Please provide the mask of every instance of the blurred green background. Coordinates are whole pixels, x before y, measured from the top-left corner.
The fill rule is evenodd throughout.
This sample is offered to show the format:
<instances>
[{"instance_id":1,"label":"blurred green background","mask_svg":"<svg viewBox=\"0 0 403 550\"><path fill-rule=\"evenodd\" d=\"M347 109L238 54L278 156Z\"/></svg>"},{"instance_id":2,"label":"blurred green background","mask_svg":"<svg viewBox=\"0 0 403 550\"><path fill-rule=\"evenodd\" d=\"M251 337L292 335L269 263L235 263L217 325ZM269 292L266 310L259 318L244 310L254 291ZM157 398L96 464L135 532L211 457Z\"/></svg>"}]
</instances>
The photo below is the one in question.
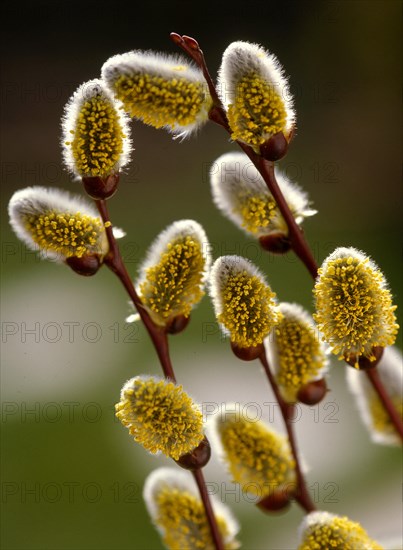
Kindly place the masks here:
<instances>
[{"instance_id":1,"label":"blurred green background","mask_svg":"<svg viewBox=\"0 0 403 550\"><path fill-rule=\"evenodd\" d=\"M147 472L170 461L149 455L131 440L126 430L115 420L113 408L125 379L141 373L160 373L156 356L142 327L126 327L125 318L130 311L125 294L110 272L103 270L92 279L80 278L66 268L39 260L17 241L9 227L6 206L14 190L31 185L54 186L82 192L61 167L60 120L65 102L81 82L98 76L103 62L112 55L138 48L177 52L168 35L172 31L196 37L201 44L212 74L216 74L224 48L232 41L240 39L260 43L277 55L289 75L297 112L298 134L281 168L308 191L319 214L305 223L305 231L319 262L338 245L354 246L369 253L384 270L398 304L402 301L400 246L401 2L392 1L253 2L221 6L217 3L163 2L3 2L2 11L2 261L1 466L2 486L1 547L5 550L136 550L163 548L150 522L140 495ZM258 247L220 215L211 202L207 172L216 157L235 148L221 128L208 124L197 136L179 144L169 134L136 123L132 125L135 150L130 167L110 205L113 221L128 232L121 248L133 277L149 243L166 225L179 218L193 218L202 223L210 239L215 257L231 252L247 256L263 268L280 300L297 301L311 309L311 279L292 255L277 257L262 254ZM363 523L373 537L384 540L401 535L400 450L371 445L344 384L345 367L338 362L331 371L331 392L319 407L301 409L296 427L300 446L309 466L308 480L318 508L350 516ZM256 405L268 422L273 398L257 365L237 362L217 330L207 297L194 313L188 331L172 340L172 356L178 378L192 395L209 410L228 400ZM242 524L240 539L245 550L295 549L302 512L295 506L285 515L266 517L237 493L215 457L206 469L206 476ZM274 414L274 425L281 430L281 420Z\"/></svg>"}]
</instances>

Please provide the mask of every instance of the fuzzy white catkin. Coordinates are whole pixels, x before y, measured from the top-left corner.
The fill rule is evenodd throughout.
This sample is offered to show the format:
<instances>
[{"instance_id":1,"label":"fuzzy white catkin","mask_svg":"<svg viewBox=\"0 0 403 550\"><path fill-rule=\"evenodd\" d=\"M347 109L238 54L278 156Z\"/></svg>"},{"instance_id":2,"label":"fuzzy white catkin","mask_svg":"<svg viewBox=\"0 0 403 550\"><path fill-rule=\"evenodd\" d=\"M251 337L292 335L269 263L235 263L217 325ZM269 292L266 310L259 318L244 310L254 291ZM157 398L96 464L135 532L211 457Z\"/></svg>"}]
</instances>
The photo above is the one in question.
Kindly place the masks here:
<instances>
[{"instance_id":1,"label":"fuzzy white catkin","mask_svg":"<svg viewBox=\"0 0 403 550\"><path fill-rule=\"evenodd\" d=\"M99 215L95 208L83 198L79 196L75 196L63 190L55 188L47 188L39 186L33 186L15 192L11 199L8 206L8 211L11 225L18 238L24 242L29 248L40 253L42 257L57 262L61 262L65 260L65 256L61 253L48 248L43 249L37 244L33 238L32 232L27 227L26 220L28 216L43 215L49 212L60 214L67 214L74 215L78 213L97 219L101 222ZM97 252L106 253L108 249L107 241L103 231L99 235L98 242L96 246Z\"/></svg>"},{"instance_id":2,"label":"fuzzy white catkin","mask_svg":"<svg viewBox=\"0 0 403 550\"><path fill-rule=\"evenodd\" d=\"M69 171L76 177L95 175L90 173L83 173L80 166L81 158L77 160L77 154L72 145L73 136L80 132L80 115L87 102L98 97L101 104L109 106L112 117L111 126L115 134L119 135L120 151L111 168L111 172L117 172L126 166L129 162L132 149L132 143L130 135L129 119L123 110L121 102L116 99L101 79L93 79L80 85L66 104L62 121L62 134L61 143L64 163ZM93 127L88 135L83 134L83 139L89 141L83 145L82 154L86 154L90 165L95 161L99 152L105 152L105 144L111 141L110 154L115 151L116 145L114 133L106 135L103 125L97 121L92 123ZM95 140L95 150L90 143L91 139ZM91 121L87 121L90 127ZM96 148L99 143L99 150Z\"/></svg>"},{"instance_id":3,"label":"fuzzy white catkin","mask_svg":"<svg viewBox=\"0 0 403 550\"><path fill-rule=\"evenodd\" d=\"M266 225L256 226L253 231L246 225L244 216L242 214L242 208L252 199L262 200L275 202L264 180L248 157L243 152L230 152L222 155L211 165L210 172L211 191L214 203L221 212L236 225L248 234L259 237L275 232L288 235L288 228L278 208L275 207L272 218L266 221ZM306 217L316 214L316 210L311 208L307 193L294 183L289 180L280 170L276 168L276 179L287 203L297 223L301 224Z\"/></svg>"},{"instance_id":4,"label":"fuzzy white catkin","mask_svg":"<svg viewBox=\"0 0 403 550\"><path fill-rule=\"evenodd\" d=\"M370 404L379 399L365 373L358 371L354 369L348 368L346 374L348 387L355 398L355 402L362 420L367 428L372 440L376 443L387 445L400 445L400 439L398 435L387 422L378 423ZM400 402L400 409L402 409L403 377L403 359L401 351L395 346L391 346L384 349L383 355L377 366L377 371L383 385L391 398L395 403Z\"/></svg>"}]
</instances>

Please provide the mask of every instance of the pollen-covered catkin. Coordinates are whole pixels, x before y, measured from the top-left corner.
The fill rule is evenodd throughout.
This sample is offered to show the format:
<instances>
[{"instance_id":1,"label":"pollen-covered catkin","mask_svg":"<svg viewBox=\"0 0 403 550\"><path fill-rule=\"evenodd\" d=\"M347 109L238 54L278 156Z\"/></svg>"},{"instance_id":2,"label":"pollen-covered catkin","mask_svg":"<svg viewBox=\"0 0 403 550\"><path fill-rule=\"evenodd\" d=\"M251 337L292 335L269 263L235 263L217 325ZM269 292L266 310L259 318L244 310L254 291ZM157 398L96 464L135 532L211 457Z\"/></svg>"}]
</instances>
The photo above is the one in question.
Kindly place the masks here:
<instances>
[{"instance_id":1,"label":"pollen-covered catkin","mask_svg":"<svg viewBox=\"0 0 403 550\"><path fill-rule=\"evenodd\" d=\"M326 350L319 333L310 315L300 305L282 302L279 306L282 317L279 323L265 340L265 347L270 366L273 368L275 378L284 399L291 403L296 402L298 391L307 383L318 380L324 376L328 363Z\"/></svg>"},{"instance_id":2,"label":"pollen-covered catkin","mask_svg":"<svg viewBox=\"0 0 403 550\"><path fill-rule=\"evenodd\" d=\"M259 45L241 41L231 43L224 52L219 75L219 84L218 88L223 102L227 110L229 123L232 133L232 138L243 142L251 146L258 152L261 145L271 137L280 132L289 140L295 121L295 115L287 82L283 70L275 56L269 53Z\"/></svg>"},{"instance_id":3,"label":"pollen-covered catkin","mask_svg":"<svg viewBox=\"0 0 403 550\"><path fill-rule=\"evenodd\" d=\"M58 261L62 261L73 256L80 258L88 254L98 254L101 258L108 252L108 246L103 223L93 207L80 197L73 196L62 190L36 186L16 191L10 201L8 207L11 225L16 234L31 249L40 251L43 257Z\"/></svg>"},{"instance_id":4,"label":"pollen-covered catkin","mask_svg":"<svg viewBox=\"0 0 403 550\"><path fill-rule=\"evenodd\" d=\"M122 388L120 401L116 406L116 415L136 441L149 451L154 454L160 451L167 456L177 460L183 455L195 449L204 438L202 414L198 407L182 388L167 380L146 376L139 376L129 380Z\"/></svg>"},{"instance_id":5,"label":"pollen-covered catkin","mask_svg":"<svg viewBox=\"0 0 403 550\"><path fill-rule=\"evenodd\" d=\"M317 512L312 512L305 517L300 527L300 543L297 550L316 550L333 549L354 550L383 550L382 546L370 538L366 532L360 524L352 521L348 518L339 516L326 512L319 511Z\"/></svg>"},{"instance_id":6,"label":"pollen-covered catkin","mask_svg":"<svg viewBox=\"0 0 403 550\"><path fill-rule=\"evenodd\" d=\"M70 99L65 108L65 114L62 121L63 134L62 139L62 146L64 161L68 169L75 175L82 177L104 177L116 173L128 163L131 149L131 144L127 116L122 112L121 105L112 95L101 80L94 79L81 85Z\"/></svg>"},{"instance_id":7,"label":"pollen-covered catkin","mask_svg":"<svg viewBox=\"0 0 403 550\"><path fill-rule=\"evenodd\" d=\"M190 64L185 58L158 54L154 52L138 50L111 57L102 68L102 77L116 97L123 102L124 108L129 115L157 128L165 128L176 134L185 135L195 130L208 119L208 113L212 103L205 80L201 71Z\"/></svg>"},{"instance_id":8,"label":"pollen-covered catkin","mask_svg":"<svg viewBox=\"0 0 403 550\"><path fill-rule=\"evenodd\" d=\"M394 344L398 328L394 312L396 308L392 303L392 298L385 279L378 267L364 253L352 248L338 248L325 260L322 266L318 271L318 276L314 290L314 295L316 303L316 312L313 316L325 340L330 346L333 353L350 362L354 361L358 368L358 360L361 356L374 360L373 348L388 346Z\"/></svg>"},{"instance_id":9,"label":"pollen-covered catkin","mask_svg":"<svg viewBox=\"0 0 403 550\"><path fill-rule=\"evenodd\" d=\"M401 445L401 440L377 393L364 373L358 372L354 369L347 369L346 373L348 386L355 398L355 402L362 420L366 426L373 441L380 444L391 445ZM395 346L385 348L382 357L377 366L377 373L388 394L391 401L399 413L403 416L403 401L402 397L403 379L403 359L401 351Z\"/></svg>"},{"instance_id":10,"label":"pollen-covered catkin","mask_svg":"<svg viewBox=\"0 0 403 550\"><path fill-rule=\"evenodd\" d=\"M220 211L236 225L248 234L256 238L272 234L288 236L288 228L275 201L262 177L246 155L241 152L230 152L220 156L212 165L210 171L211 190L214 202ZM314 215L316 211L311 208L307 194L295 184L290 181L282 172L276 169L276 179L287 203L296 221L300 225L306 217Z\"/></svg>"},{"instance_id":11,"label":"pollen-covered catkin","mask_svg":"<svg viewBox=\"0 0 403 550\"><path fill-rule=\"evenodd\" d=\"M221 460L225 463L234 482L239 483L243 491L255 494L262 498L270 494L274 491L292 491L295 487L296 476L295 471L295 464L287 438L268 428L263 421L250 420L240 412L241 408L237 404L225 403L214 416L209 426L209 437L212 443L219 453Z\"/></svg>"},{"instance_id":12,"label":"pollen-covered catkin","mask_svg":"<svg viewBox=\"0 0 403 550\"><path fill-rule=\"evenodd\" d=\"M148 511L166 546L172 550L192 549L211 550L215 548L212 538L204 507L196 488L194 482L189 473L168 468L159 468L150 474L145 483L143 494ZM234 550L239 548L239 543L235 538L239 528L228 507L224 505L212 496L211 501L218 528L221 535L225 550Z\"/></svg>"},{"instance_id":13,"label":"pollen-covered catkin","mask_svg":"<svg viewBox=\"0 0 403 550\"><path fill-rule=\"evenodd\" d=\"M238 256L224 256L217 259L212 268L210 275L210 295L212 299L217 319L234 344L246 348L256 346L262 343L264 339L281 318L275 299L275 294L271 289L258 269L250 261Z\"/></svg>"},{"instance_id":14,"label":"pollen-covered catkin","mask_svg":"<svg viewBox=\"0 0 403 550\"><path fill-rule=\"evenodd\" d=\"M165 326L175 317L181 315L188 317L192 309L201 299L204 295L204 286L206 277L210 264L209 246L206 234L200 224L192 220L180 220L172 224L162 232L151 246L140 271L140 275L137 284L141 300L155 323L161 326Z\"/></svg>"}]
</instances>

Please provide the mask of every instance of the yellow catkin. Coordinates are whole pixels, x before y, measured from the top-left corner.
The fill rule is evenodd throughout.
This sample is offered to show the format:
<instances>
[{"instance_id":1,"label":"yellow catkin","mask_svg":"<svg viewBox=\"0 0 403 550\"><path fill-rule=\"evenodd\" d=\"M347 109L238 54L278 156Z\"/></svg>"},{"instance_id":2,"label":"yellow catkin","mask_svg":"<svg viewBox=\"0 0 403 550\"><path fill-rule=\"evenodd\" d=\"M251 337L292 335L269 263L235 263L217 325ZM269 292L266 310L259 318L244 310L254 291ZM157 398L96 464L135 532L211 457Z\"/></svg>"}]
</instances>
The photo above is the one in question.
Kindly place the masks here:
<instances>
[{"instance_id":1,"label":"yellow catkin","mask_svg":"<svg viewBox=\"0 0 403 550\"><path fill-rule=\"evenodd\" d=\"M295 481L295 464L284 437L268 430L262 422L252 422L242 418L226 421L219 425L219 432L229 469L234 481L240 484L246 491L261 497L276 489L284 486Z\"/></svg>"},{"instance_id":2,"label":"yellow catkin","mask_svg":"<svg viewBox=\"0 0 403 550\"><path fill-rule=\"evenodd\" d=\"M145 281L140 285L140 295L144 304L149 310L156 324L164 325L168 319L178 315L189 316L192 306L199 302L204 294L201 288L204 275L205 260L202 254L201 244L191 237L187 236L167 245L167 251L162 255L158 264L147 269Z\"/></svg>"},{"instance_id":3,"label":"yellow catkin","mask_svg":"<svg viewBox=\"0 0 403 550\"><path fill-rule=\"evenodd\" d=\"M331 345L333 353L339 355L339 359L363 356L373 359L372 348L376 346L385 347L394 343L398 328L394 311L397 307L392 305L391 295L389 291L384 285L384 279L382 273L371 265L368 259L363 260L350 256L338 258L328 262L326 270L322 268L318 271L319 277L314 290L316 301L316 312L314 318L326 341Z\"/></svg>"},{"instance_id":4,"label":"yellow catkin","mask_svg":"<svg viewBox=\"0 0 403 550\"><path fill-rule=\"evenodd\" d=\"M270 223L276 214L277 206L273 198L262 196L249 196L238 198L239 206L235 212L239 212L243 220L242 227L254 234L258 234L263 227L269 229Z\"/></svg>"},{"instance_id":5,"label":"yellow catkin","mask_svg":"<svg viewBox=\"0 0 403 550\"><path fill-rule=\"evenodd\" d=\"M317 333L314 328L305 322L284 316L275 329L275 346L278 364L278 370L276 376L277 383L281 386L282 392L287 401L292 402L297 400L296 397L299 389L307 383L317 377L317 375L324 366L326 359L325 354L321 348Z\"/></svg>"},{"instance_id":6,"label":"yellow catkin","mask_svg":"<svg viewBox=\"0 0 403 550\"><path fill-rule=\"evenodd\" d=\"M41 214L33 214L26 217L26 227L35 242L44 250L52 251L66 257L76 256L81 257L87 253L100 252L97 246L102 232L104 231L100 220L87 215L83 215L79 212L73 214L48 211Z\"/></svg>"},{"instance_id":7,"label":"yellow catkin","mask_svg":"<svg viewBox=\"0 0 403 550\"><path fill-rule=\"evenodd\" d=\"M229 331L231 341L242 347L249 347L261 344L269 332L278 322L281 317L274 300L276 295L271 290L259 277L250 275L247 271L229 274L222 291L222 312L217 317L218 321Z\"/></svg>"},{"instance_id":8,"label":"yellow catkin","mask_svg":"<svg viewBox=\"0 0 403 550\"><path fill-rule=\"evenodd\" d=\"M194 123L210 101L206 93L205 86L202 82L195 82L178 76L170 79L155 75L147 74L138 74L136 75L121 75L114 81L113 86L115 94L122 102L127 112L133 117L139 118L145 123L157 128L167 126L173 128L180 126L186 126Z\"/></svg>"},{"instance_id":9,"label":"yellow catkin","mask_svg":"<svg viewBox=\"0 0 403 550\"><path fill-rule=\"evenodd\" d=\"M385 435L397 435L396 429L378 396L375 393L369 401L369 410L373 427L375 431ZM400 396L392 396L391 400L397 412L403 417L403 403Z\"/></svg>"},{"instance_id":10,"label":"yellow catkin","mask_svg":"<svg viewBox=\"0 0 403 550\"><path fill-rule=\"evenodd\" d=\"M83 176L106 176L114 172L122 154L125 136L117 112L109 99L102 95L96 95L83 103L79 110L74 128L71 132L72 136L70 141L64 143L71 148L76 171Z\"/></svg>"},{"instance_id":11,"label":"yellow catkin","mask_svg":"<svg viewBox=\"0 0 403 550\"><path fill-rule=\"evenodd\" d=\"M120 402L116 406L116 415L138 443L153 454L159 451L176 460L197 447L204 437L202 414L195 405L191 398L184 392L182 386L177 386L171 382L149 378L138 378L133 380L133 384L126 388Z\"/></svg>"},{"instance_id":12,"label":"yellow catkin","mask_svg":"<svg viewBox=\"0 0 403 550\"><path fill-rule=\"evenodd\" d=\"M284 101L271 84L266 81L256 73L251 73L241 78L236 87L236 92L234 102L228 106L228 118L232 133L232 138L250 144L251 146L258 147L262 144L272 135L285 130L286 122L286 110Z\"/></svg>"},{"instance_id":13,"label":"yellow catkin","mask_svg":"<svg viewBox=\"0 0 403 550\"><path fill-rule=\"evenodd\" d=\"M156 495L156 503L158 511L156 518L156 523L164 532L163 540L166 546L171 550L195 549L206 550L214 550L215 547L211 535L204 508L201 500L188 492L179 490L175 488L165 487ZM228 528L223 517L216 515L217 524L223 540L227 539L229 534ZM225 550L234 550L240 546L235 539L224 544Z\"/></svg>"},{"instance_id":14,"label":"yellow catkin","mask_svg":"<svg viewBox=\"0 0 403 550\"><path fill-rule=\"evenodd\" d=\"M310 527L305 535L304 540L297 550L359 550L383 550L383 547L370 538L360 524L352 521L345 517L334 517L327 524Z\"/></svg>"}]
</instances>

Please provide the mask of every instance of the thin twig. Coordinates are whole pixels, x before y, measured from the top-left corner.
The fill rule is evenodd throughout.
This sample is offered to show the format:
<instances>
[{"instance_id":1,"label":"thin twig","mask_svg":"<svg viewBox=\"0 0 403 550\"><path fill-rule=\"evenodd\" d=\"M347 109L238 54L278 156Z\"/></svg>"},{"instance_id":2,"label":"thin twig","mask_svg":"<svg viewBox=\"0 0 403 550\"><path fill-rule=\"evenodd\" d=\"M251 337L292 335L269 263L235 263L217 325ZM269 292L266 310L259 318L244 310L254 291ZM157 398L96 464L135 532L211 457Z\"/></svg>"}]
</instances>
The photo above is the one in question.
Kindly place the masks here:
<instances>
[{"instance_id":1,"label":"thin twig","mask_svg":"<svg viewBox=\"0 0 403 550\"><path fill-rule=\"evenodd\" d=\"M271 386L279 405L286 428L289 441L293 457L295 462L295 466L297 481L297 486L295 496L294 494L295 499L307 513L314 511L316 508L311 498L307 488L306 483L301 467L294 431L292 420L294 412L294 406L289 404L284 401L280 393L276 382L269 366L264 350L260 357L261 362Z\"/></svg>"},{"instance_id":2,"label":"thin twig","mask_svg":"<svg viewBox=\"0 0 403 550\"><path fill-rule=\"evenodd\" d=\"M202 469L198 469L191 472L197 484L202 501L205 509L208 522L213 542L215 546L216 550L224 550L224 546L222 540L215 517L214 513L206 486Z\"/></svg>"},{"instance_id":3,"label":"thin twig","mask_svg":"<svg viewBox=\"0 0 403 550\"><path fill-rule=\"evenodd\" d=\"M105 200L96 200L96 204L101 217L104 223L109 246L109 251L104 261L109 268L119 279L126 290L138 312L151 338L157 353L165 376L176 383L176 379L169 353L168 338L164 329L155 325L143 305L136 291L132 281L128 273L119 249L118 245L114 236L106 202ZM203 504L210 529L211 534L216 550L224 550L224 548L218 528L217 523L207 490L205 484L201 467L193 472Z\"/></svg>"},{"instance_id":4,"label":"thin twig","mask_svg":"<svg viewBox=\"0 0 403 550\"><path fill-rule=\"evenodd\" d=\"M167 336L164 330L154 324L144 307L135 289L132 281L128 273L120 252L118 245L114 236L107 207L106 201L102 200L97 200L96 204L104 223L109 246L109 252L104 261L107 266L111 269L119 279L125 288L138 312L151 338L158 355L165 376L175 382L176 381L172 365L170 360Z\"/></svg>"}]
</instances>

